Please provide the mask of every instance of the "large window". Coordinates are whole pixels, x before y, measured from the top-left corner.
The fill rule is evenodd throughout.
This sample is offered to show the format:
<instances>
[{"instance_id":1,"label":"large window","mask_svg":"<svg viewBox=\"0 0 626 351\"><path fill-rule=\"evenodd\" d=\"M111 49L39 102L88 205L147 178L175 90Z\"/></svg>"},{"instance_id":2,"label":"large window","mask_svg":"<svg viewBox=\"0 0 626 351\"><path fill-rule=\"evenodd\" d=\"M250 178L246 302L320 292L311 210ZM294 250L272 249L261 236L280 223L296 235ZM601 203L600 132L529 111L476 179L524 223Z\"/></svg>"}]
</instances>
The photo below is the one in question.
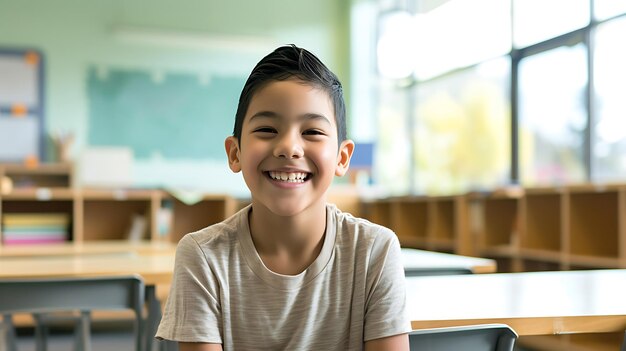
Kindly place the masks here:
<instances>
[{"instance_id":1,"label":"large window","mask_svg":"<svg viewBox=\"0 0 626 351\"><path fill-rule=\"evenodd\" d=\"M586 26L589 22L589 0L513 0L513 29L514 47L519 48L524 47L544 41Z\"/></svg>"},{"instance_id":2,"label":"large window","mask_svg":"<svg viewBox=\"0 0 626 351\"><path fill-rule=\"evenodd\" d=\"M623 85L626 80L626 42L624 38L626 31L626 18L622 18L598 26L595 36L594 69L595 142L593 149L593 166L595 179L599 181L623 181L626 176L626 102Z\"/></svg>"},{"instance_id":3,"label":"large window","mask_svg":"<svg viewBox=\"0 0 626 351\"><path fill-rule=\"evenodd\" d=\"M378 122L377 182L390 193L453 194L508 185L539 186L592 181L626 181L626 102L620 87L626 79L626 6L624 1L604 0L485 0L475 1L453 0L429 2L410 0L398 8L397 2L381 1L378 23L390 28L384 15L404 11L403 26L412 32L394 45L394 52L385 52L390 57L405 57L400 77L386 76L380 60L377 72L383 77L378 87Z\"/></svg>"},{"instance_id":4,"label":"large window","mask_svg":"<svg viewBox=\"0 0 626 351\"><path fill-rule=\"evenodd\" d=\"M508 183L510 159L510 107L508 90L510 66L507 59L499 58L417 85L414 91L416 109L413 139L414 154L414 188L417 193L434 194L458 193L471 189L488 189Z\"/></svg>"},{"instance_id":5,"label":"large window","mask_svg":"<svg viewBox=\"0 0 626 351\"><path fill-rule=\"evenodd\" d=\"M586 51L581 43L572 47L561 47L521 59L519 66L519 132L518 130L521 180L526 185L541 185L555 183L567 183L584 181L585 175L583 148L587 118L585 103L585 89L587 81L586 64Z\"/></svg>"}]
</instances>

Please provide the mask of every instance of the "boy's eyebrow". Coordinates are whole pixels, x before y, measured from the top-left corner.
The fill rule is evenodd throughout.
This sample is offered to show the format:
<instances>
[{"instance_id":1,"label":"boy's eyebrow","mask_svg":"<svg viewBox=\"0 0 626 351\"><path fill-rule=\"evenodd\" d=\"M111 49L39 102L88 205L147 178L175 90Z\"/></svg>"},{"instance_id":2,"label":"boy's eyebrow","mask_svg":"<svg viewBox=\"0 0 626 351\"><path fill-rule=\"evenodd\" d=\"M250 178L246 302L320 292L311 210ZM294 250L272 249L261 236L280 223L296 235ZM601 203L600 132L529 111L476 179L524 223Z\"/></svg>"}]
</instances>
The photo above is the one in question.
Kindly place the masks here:
<instances>
[{"instance_id":1,"label":"boy's eyebrow","mask_svg":"<svg viewBox=\"0 0 626 351\"><path fill-rule=\"evenodd\" d=\"M325 116L321 114L313 113L304 113L297 118L300 120L321 120L325 122L330 125L332 125L329 119ZM250 121L256 118L272 118L279 119L283 116L273 111L261 111L256 113L250 117Z\"/></svg>"}]
</instances>

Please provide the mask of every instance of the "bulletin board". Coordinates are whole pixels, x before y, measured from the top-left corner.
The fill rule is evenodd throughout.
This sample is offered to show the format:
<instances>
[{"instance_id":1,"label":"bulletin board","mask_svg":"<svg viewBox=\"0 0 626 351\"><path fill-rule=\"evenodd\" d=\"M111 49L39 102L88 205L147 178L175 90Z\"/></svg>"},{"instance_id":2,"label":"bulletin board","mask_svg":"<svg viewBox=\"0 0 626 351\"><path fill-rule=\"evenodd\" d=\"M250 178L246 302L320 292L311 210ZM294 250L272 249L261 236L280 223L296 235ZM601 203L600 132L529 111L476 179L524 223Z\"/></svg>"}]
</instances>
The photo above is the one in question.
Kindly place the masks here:
<instances>
[{"instance_id":1,"label":"bulletin board","mask_svg":"<svg viewBox=\"0 0 626 351\"><path fill-rule=\"evenodd\" d=\"M19 50L15 49L0 48L0 162L23 162L30 159L41 160L44 156L45 135L44 130L44 58L40 51L32 49Z\"/></svg>"},{"instance_id":2,"label":"bulletin board","mask_svg":"<svg viewBox=\"0 0 626 351\"><path fill-rule=\"evenodd\" d=\"M136 159L149 158L156 154L166 159L221 159L225 158L224 139L232 133L239 95L245 82L245 77L219 76L204 77L193 74L171 73L159 73L136 70L108 70L104 72L92 66L88 73L89 124L88 133L88 144L95 146L125 146L131 148Z\"/></svg>"}]
</instances>

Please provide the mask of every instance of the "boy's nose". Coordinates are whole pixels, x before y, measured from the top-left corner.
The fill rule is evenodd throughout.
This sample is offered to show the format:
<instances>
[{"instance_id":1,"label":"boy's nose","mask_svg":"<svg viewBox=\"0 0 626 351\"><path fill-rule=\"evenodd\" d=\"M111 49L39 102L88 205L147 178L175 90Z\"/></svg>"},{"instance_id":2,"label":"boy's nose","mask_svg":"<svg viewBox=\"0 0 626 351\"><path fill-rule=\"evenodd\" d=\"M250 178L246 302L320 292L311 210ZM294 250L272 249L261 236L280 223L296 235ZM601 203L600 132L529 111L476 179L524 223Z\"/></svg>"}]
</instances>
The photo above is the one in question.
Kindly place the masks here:
<instances>
[{"instance_id":1,"label":"boy's nose","mask_svg":"<svg viewBox=\"0 0 626 351\"><path fill-rule=\"evenodd\" d=\"M294 158L301 158L303 155L303 149L301 144L299 138L289 135L285 135L277 141L277 143L274 149L274 156L279 157L291 159Z\"/></svg>"}]
</instances>

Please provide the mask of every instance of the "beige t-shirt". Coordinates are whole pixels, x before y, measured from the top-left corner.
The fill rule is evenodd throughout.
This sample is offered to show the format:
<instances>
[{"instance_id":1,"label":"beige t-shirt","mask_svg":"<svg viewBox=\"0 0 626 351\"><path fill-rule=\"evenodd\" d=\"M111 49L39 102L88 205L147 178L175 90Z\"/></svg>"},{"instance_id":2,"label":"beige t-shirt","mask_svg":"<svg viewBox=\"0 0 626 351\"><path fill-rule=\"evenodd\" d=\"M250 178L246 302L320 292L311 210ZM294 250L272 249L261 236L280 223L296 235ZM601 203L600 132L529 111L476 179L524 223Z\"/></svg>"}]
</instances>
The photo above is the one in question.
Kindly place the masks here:
<instances>
[{"instance_id":1,"label":"beige t-shirt","mask_svg":"<svg viewBox=\"0 0 626 351\"><path fill-rule=\"evenodd\" d=\"M404 312L406 294L399 242L391 230L341 212L333 205L328 205L326 233L320 254L306 270L295 276L277 274L266 268L255 249L250 233L248 218L250 207L245 208L225 221L185 236L178 245L172 286L156 338L179 341L221 343L226 350L362 350L364 341L410 332L411 326Z\"/></svg>"}]
</instances>

